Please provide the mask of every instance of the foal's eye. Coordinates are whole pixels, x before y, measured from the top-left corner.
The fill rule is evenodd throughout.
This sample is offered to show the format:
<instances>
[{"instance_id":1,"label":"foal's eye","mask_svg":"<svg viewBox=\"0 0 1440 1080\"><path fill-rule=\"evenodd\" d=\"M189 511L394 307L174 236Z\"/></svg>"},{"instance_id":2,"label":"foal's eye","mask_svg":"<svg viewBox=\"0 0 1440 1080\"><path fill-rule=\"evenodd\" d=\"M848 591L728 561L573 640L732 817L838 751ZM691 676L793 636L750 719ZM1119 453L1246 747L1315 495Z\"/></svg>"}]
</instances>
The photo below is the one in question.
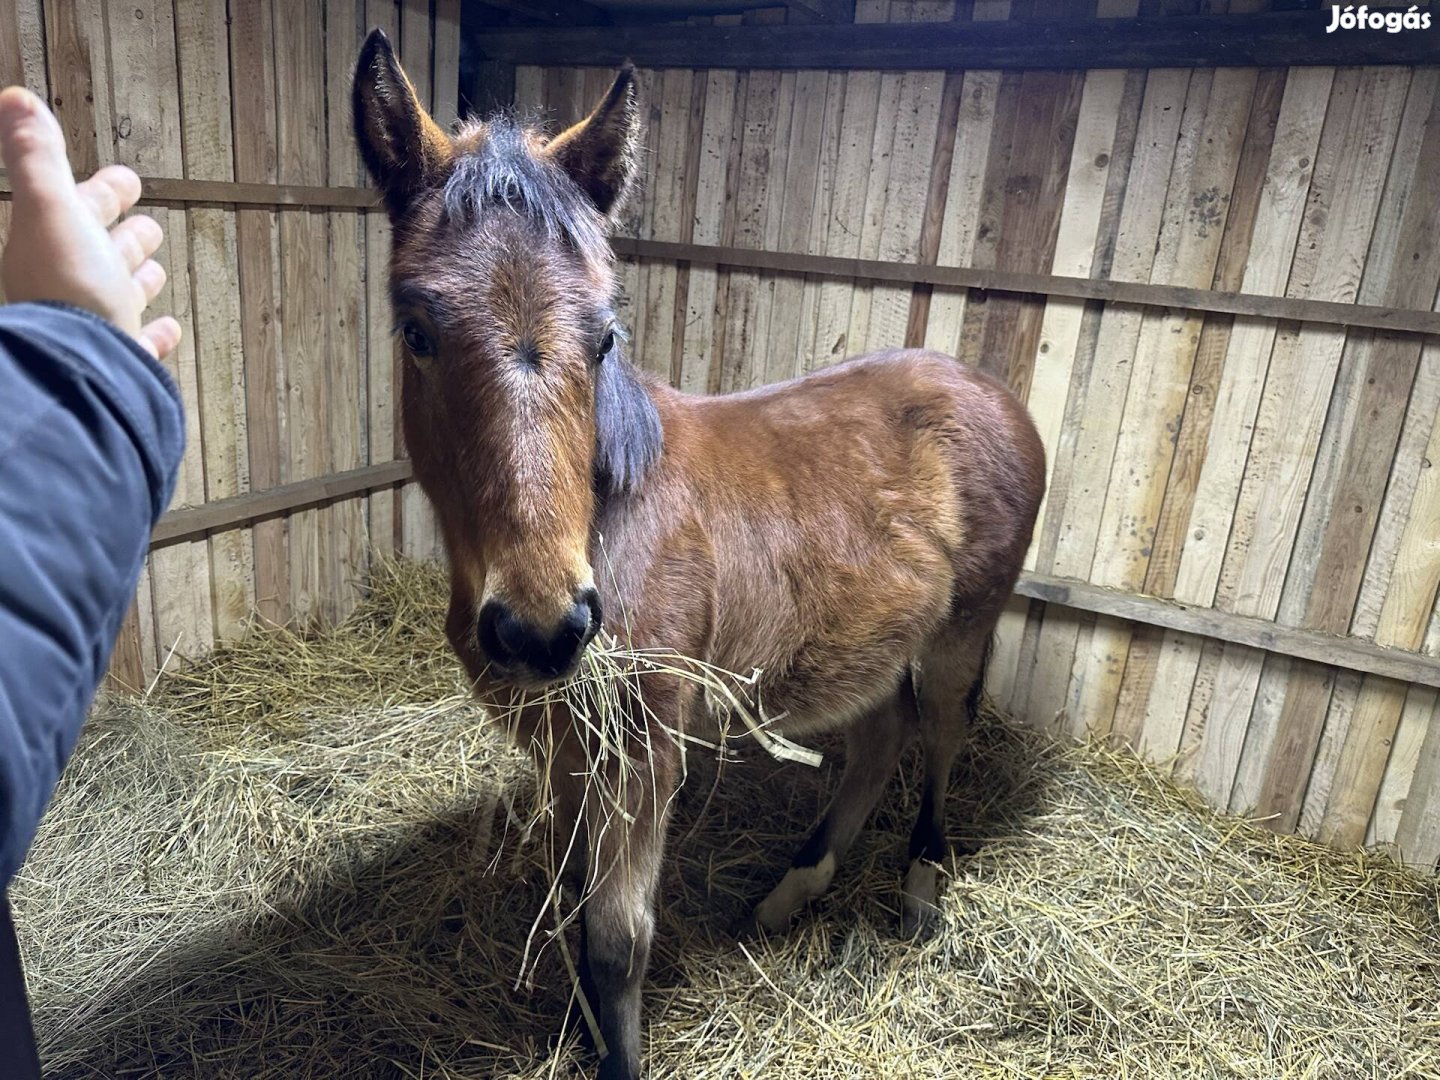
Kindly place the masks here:
<instances>
[{"instance_id":1,"label":"foal's eye","mask_svg":"<svg viewBox=\"0 0 1440 1080\"><path fill-rule=\"evenodd\" d=\"M613 331L607 331L602 341L596 356L596 361L599 362L604 360L614 348L615 340L615 336Z\"/></svg>"},{"instance_id":2,"label":"foal's eye","mask_svg":"<svg viewBox=\"0 0 1440 1080\"><path fill-rule=\"evenodd\" d=\"M429 356L434 354L434 344L423 329L414 321L408 320L401 324L402 337L407 348L417 356Z\"/></svg>"}]
</instances>

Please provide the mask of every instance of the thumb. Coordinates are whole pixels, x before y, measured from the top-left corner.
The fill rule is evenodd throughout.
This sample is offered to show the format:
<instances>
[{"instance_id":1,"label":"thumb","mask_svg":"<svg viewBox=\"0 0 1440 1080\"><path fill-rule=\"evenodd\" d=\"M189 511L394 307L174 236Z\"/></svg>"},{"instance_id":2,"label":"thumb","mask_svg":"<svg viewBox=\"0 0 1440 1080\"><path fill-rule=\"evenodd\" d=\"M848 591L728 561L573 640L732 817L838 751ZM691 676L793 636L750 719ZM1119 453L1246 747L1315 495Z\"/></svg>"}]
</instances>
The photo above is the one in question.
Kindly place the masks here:
<instances>
[{"instance_id":1,"label":"thumb","mask_svg":"<svg viewBox=\"0 0 1440 1080\"><path fill-rule=\"evenodd\" d=\"M17 209L29 205L33 206L73 191L74 183L67 158L63 134L58 121L38 97L22 87L13 86L0 91L0 157L5 163L13 189L13 199Z\"/></svg>"},{"instance_id":2,"label":"thumb","mask_svg":"<svg viewBox=\"0 0 1440 1080\"><path fill-rule=\"evenodd\" d=\"M140 344L156 358L163 359L179 345L182 334L181 327L177 320L170 316L164 316L142 327L137 339Z\"/></svg>"}]
</instances>

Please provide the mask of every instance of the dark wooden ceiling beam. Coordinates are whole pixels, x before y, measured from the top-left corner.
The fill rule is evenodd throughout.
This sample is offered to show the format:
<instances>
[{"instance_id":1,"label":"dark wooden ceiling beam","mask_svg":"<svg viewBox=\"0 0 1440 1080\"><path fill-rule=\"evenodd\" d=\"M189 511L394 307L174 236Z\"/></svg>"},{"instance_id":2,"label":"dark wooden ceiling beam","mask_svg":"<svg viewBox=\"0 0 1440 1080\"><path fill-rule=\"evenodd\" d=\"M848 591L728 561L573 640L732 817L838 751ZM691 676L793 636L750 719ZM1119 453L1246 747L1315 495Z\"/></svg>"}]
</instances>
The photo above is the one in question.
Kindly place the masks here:
<instances>
[{"instance_id":1,"label":"dark wooden ceiling beam","mask_svg":"<svg viewBox=\"0 0 1440 1080\"><path fill-rule=\"evenodd\" d=\"M854 22L855 0L785 0L785 6L806 21L814 21L845 24Z\"/></svg>"},{"instance_id":2,"label":"dark wooden ceiling beam","mask_svg":"<svg viewBox=\"0 0 1440 1080\"><path fill-rule=\"evenodd\" d=\"M595 29L569 28L486 31L476 42L487 58L518 64L614 66L628 59L643 67L802 69L1032 69L1389 64L1428 64L1437 61L1437 30L1395 34L1356 31L1327 35L1328 10L1239 15L1019 22L839 25L826 23L711 27L668 25Z\"/></svg>"},{"instance_id":3,"label":"dark wooden ceiling beam","mask_svg":"<svg viewBox=\"0 0 1440 1080\"><path fill-rule=\"evenodd\" d=\"M608 25L612 20L603 8L582 0L483 0L487 5L518 16L557 26L574 27L592 27Z\"/></svg>"}]
</instances>

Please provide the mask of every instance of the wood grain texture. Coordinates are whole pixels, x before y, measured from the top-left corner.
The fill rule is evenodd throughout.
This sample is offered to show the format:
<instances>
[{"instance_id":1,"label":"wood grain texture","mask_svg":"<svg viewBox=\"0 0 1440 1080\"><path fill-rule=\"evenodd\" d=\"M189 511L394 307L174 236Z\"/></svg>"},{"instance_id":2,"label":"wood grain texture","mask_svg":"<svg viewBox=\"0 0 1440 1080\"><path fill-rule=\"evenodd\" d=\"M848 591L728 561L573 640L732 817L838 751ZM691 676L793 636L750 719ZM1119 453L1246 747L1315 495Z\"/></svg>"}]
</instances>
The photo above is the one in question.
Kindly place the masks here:
<instances>
[{"instance_id":1,"label":"wood grain texture","mask_svg":"<svg viewBox=\"0 0 1440 1080\"><path fill-rule=\"evenodd\" d=\"M367 462L366 425L369 411L366 396L367 351L363 337L367 321L363 275L365 219L354 212L328 213L329 263L327 316L326 407L328 418L328 468L332 473L361 467ZM352 65L367 31L364 0L325 0L325 40L326 154L324 180L332 186L355 186L364 174L351 131L349 96ZM324 539L332 572L323 608L326 620L342 620L356 603L368 566L368 524L364 500L350 500L333 507ZM438 0L436 10L437 54L447 33L458 51L459 10L454 0ZM437 116L446 124L458 115L458 52L454 84L447 84L449 98L437 107Z\"/></svg>"},{"instance_id":2,"label":"wood grain texture","mask_svg":"<svg viewBox=\"0 0 1440 1080\"><path fill-rule=\"evenodd\" d=\"M113 158L142 173L165 176L183 176L177 51L173 4L154 0L106 9L114 142ZM195 542L171 549L152 560L150 570L154 607L155 640L161 655L193 656L208 648L214 637L209 550L204 542ZM157 310L189 313L191 306L188 227L183 211L156 210L151 212L167 235L156 259L173 270L155 301ZM200 401L194 335L185 335L164 362L178 386L187 417L199 416ZM203 447L192 426L175 483L174 505L200 504L206 498Z\"/></svg>"},{"instance_id":3,"label":"wood grain texture","mask_svg":"<svg viewBox=\"0 0 1440 1080\"><path fill-rule=\"evenodd\" d=\"M330 418L328 386L329 216L319 211L306 210L279 216L279 326L285 366L289 480L306 479L330 473ZM325 100L323 79L315 77L324 70L323 5L317 0L304 0L274 7L274 45L278 151L277 176L282 182L320 183L325 177ZM301 626L326 616L329 598L338 592L339 578L327 537L334 526L334 514L329 509L300 511L288 521L291 616Z\"/></svg>"},{"instance_id":4,"label":"wood grain texture","mask_svg":"<svg viewBox=\"0 0 1440 1080\"><path fill-rule=\"evenodd\" d=\"M1411 338L1378 331L1372 338L1370 374L1360 391L1357 412L1365 437L1352 440L1341 464L1333 503L1341 512L1330 517L1312 577L1325 585L1312 591L1301 625L1314 629L1340 633L1349 627L1399 434L1420 357L1420 344ZM1326 673L1301 665L1291 676L1256 806L1283 830L1294 828L1304 791L1297 792L1296 774L1308 775L1319 740L1331 681ZM1393 274L1385 299L1406 306L1433 306L1440 279L1440 244L1435 237L1440 225L1440 194L1418 187L1411 192L1395 257L1406 272ZM1440 103L1432 104L1417 162L1417 175L1432 176L1440 169Z\"/></svg>"},{"instance_id":5,"label":"wood grain texture","mask_svg":"<svg viewBox=\"0 0 1440 1080\"><path fill-rule=\"evenodd\" d=\"M237 248L245 377L248 456L251 484L259 490L276 486L289 479L284 396L284 358L279 342L276 243L278 232L277 214L269 210L241 209L236 214ZM259 0L233 12L230 27L235 179L242 182L275 183L278 176L278 147L271 0ZM284 521L271 521L253 530L256 613L265 622L281 624L289 621L290 597L288 540Z\"/></svg>"},{"instance_id":6,"label":"wood grain texture","mask_svg":"<svg viewBox=\"0 0 1440 1080\"><path fill-rule=\"evenodd\" d=\"M198 417L204 469L204 499L208 501L240 495L249 488L249 455L237 256L236 220L233 211L197 207L186 212L190 244L188 272L192 282L192 336L197 362L199 402ZM222 182L234 180L227 13L224 0L177 0L175 10L185 177ZM211 590L213 598L214 636L221 641L244 632L255 606L254 551L250 536L238 532L209 541Z\"/></svg>"},{"instance_id":7,"label":"wood grain texture","mask_svg":"<svg viewBox=\"0 0 1440 1080\"><path fill-rule=\"evenodd\" d=\"M392 318L389 295L389 257L390 225L383 214L367 214L364 225L365 259L365 360L367 460L372 466L391 461L402 455L397 413L399 352L391 331ZM402 514L400 492L383 490L369 497L369 548L375 554L392 556L401 545ZM393 40L398 38L397 10L392 0L365 0L365 26L382 28ZM523 109L535 103L520 97L522 78L517 70L516 107ZM527 77L539 75L537 69L527 69Z\"/></svg>"}]
</instances>

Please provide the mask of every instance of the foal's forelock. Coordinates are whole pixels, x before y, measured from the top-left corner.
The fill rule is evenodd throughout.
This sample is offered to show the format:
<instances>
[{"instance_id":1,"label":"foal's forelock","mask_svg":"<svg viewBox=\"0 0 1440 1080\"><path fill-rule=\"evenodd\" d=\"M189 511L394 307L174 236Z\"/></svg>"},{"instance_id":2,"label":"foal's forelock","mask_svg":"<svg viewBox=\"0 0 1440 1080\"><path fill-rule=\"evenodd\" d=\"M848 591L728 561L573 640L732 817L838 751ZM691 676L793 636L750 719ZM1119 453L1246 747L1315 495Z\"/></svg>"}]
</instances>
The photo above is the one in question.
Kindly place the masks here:
<instances>
[{"instance_id":1,"label":"foal's forelock","mask_svg":"<svg viewBox=\"0 0 1440 1080\"><path fill-rule=\"evenodd\" d=\"M464 130L456 137L459 152L443 190L443 207L447 220L462 227L482 224L487 216L498 213L522 216L544 232L547 238L562 241L592 266L608 265L614 260L606 233L606 219L569 176L553 161L538 153L544 140L534 129L503 113Z\"/></svg>"}]
</instances>

